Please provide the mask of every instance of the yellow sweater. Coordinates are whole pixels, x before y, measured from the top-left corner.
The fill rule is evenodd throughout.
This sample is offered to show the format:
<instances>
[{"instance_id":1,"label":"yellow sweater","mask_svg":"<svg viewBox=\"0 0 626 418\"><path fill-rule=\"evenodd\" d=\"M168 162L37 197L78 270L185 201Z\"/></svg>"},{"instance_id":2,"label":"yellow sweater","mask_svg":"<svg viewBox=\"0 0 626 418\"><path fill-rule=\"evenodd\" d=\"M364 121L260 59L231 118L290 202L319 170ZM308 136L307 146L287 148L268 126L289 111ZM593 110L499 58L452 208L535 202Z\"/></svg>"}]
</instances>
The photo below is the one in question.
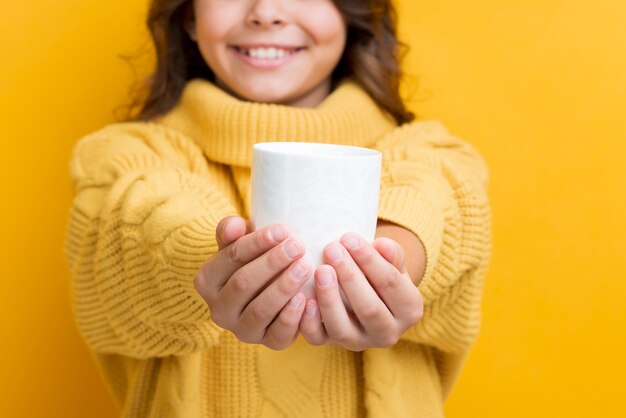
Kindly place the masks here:
<instances>
[{"instance_id":1,"label":"yellow sweater","mask_svg":"<svg viewBox=\"0 0 626 418\"><path fill-rule=\"evenodd\" d=\"M481 290L490 252L490 214L486 191L488 170L472 146L450 135L437 121L417 122L397 127L354 82L344 81L316 110L238 101L207 81L196 80L189 82L177 107L156 121L113 124L80 140L74 150L70 168L76 191L70 215L66 239L66 255L72 278L73 303L78 327L94 354L124 417L420 417L442 417L443 403L479 330ZM420 286L425 302L424 318L388 349L369 349L357 354L334 346L312 347L301 336L292 347L281 352L241 342L211 321L209 309L194 289L193 279L201 263L217 250L215 227L224 216L237 214L248 218L251 153L253 142L286 140L324 142L375 148L383 153L379 217L407 228L421 238L427 253L427 269Z\"/></svg>"}]
</instances>

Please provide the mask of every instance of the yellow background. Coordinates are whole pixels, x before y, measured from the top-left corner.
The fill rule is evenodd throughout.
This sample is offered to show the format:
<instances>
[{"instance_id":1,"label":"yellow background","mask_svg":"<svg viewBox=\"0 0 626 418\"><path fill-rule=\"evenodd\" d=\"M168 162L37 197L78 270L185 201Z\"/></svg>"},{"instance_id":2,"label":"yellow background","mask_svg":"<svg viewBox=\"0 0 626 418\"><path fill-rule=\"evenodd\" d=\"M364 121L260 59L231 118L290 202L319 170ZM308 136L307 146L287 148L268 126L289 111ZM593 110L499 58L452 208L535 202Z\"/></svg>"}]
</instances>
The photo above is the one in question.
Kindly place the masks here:
<instances>
[{"instance_id":1,"label":"yellow background","mask_svg":"<svg viewBox=\"0 0 626 418\"><path fill-rule=\"evenodd\" d=\"M446 409L449 417L626 417L623 377L626 373L626 310L621 299L626 298L626 112L626 2L614 0L465 0L400 0L401 33L412 48L405 65L412 78L405 84L407 93L419 87L410 104L424 118L440 118L453 132L477 145L491 168L491 196L494 219L494 254L485 289L483 331ZM117 55L135 52L146 35L142 25L147 0L43 0L33 3L5 2L0 18L0 191L1 275L0 294L0 417L113 417L117 412L72 321L67 275L62 254L63 235L71 194L67 162L75 139L112 121L112 110L123 101L134 74Z\"/></svg>"}]
</instances>

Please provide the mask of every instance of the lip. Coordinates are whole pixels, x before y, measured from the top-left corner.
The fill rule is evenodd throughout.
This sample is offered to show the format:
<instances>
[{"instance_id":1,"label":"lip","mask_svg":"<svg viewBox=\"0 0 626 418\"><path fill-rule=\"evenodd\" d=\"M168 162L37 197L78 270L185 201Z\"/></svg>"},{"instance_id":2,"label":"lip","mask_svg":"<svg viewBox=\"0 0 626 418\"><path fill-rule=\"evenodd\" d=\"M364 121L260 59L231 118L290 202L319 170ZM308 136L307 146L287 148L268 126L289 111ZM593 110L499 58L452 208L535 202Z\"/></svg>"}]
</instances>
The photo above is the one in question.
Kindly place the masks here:
<instances>
[{"instance_id":1,"label":"lip","mask_svg":"<svg viewBox=\"0 0 626 418\"><path fill-rule=\"evenodd\" d=\"M227 47L233 54L247 65L256 69L275 69L286 65L302 53L306 48L302 47L274 44L243 44L239 45L234 45ZM261 59L252 57L240 51L239 48L245 49L264 48L272 48L283 49L291 52L290 54L282 58L270 59Z\"/></svg>"}]
</instances>

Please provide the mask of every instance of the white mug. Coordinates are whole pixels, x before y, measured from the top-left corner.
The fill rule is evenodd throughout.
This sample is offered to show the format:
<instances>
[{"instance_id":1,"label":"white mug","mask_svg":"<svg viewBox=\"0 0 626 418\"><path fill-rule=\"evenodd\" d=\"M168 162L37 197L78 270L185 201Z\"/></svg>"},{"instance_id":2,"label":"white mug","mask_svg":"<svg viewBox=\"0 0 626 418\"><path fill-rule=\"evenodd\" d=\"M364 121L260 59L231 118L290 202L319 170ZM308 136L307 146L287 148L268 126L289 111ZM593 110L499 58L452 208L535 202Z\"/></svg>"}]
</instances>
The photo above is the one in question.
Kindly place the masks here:
<instances>
[{"instance_id":1,"label":"white mug","mask_svg":"<svg viewBox=\"0 0 626 418\"><path fill-rule=\"evenodd\" d=\"M338 241L345 232L356 232L370 242L374 241L377 221L382 154L378 151L360 147L304 142L270 142L254 144L251 186L251 219L255 229L278 223L286 225L295 237L304 243L306 250L304 257L314 270L323 264L323 248L332 241ZM313 273L301 289L308 299L315 296Z\"/></svg>"}]
</instances>

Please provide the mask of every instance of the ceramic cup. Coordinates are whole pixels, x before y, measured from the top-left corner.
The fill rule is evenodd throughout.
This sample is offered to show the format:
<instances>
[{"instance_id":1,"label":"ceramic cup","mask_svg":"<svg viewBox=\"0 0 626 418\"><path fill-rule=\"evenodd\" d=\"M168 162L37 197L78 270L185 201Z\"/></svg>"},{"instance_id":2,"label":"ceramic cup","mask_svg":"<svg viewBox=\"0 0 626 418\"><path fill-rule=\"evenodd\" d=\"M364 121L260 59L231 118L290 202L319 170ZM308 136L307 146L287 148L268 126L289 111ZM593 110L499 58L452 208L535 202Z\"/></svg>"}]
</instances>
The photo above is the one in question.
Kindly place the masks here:
<instances>
[{"instance_id":1,"label":"ceramic cup","mask_svg":"<svg viewBox=\"0 0 626 418\"><path fill-rule=\"evenodd\" d=\"M338 241L345 232L356 232L371 242L375 239L379 196L382 154L378 151L359 147L303 142L272 142L255 144L253 148L253 159L251 185L251 219L255 229L277 223L285 224L295 236L306 245L305 259L313 266L313 271L323 263L323 248L332 241ZM315 296L314 280L312 274L301 290L308 298Z\"/></svg>"}]
</instances>

